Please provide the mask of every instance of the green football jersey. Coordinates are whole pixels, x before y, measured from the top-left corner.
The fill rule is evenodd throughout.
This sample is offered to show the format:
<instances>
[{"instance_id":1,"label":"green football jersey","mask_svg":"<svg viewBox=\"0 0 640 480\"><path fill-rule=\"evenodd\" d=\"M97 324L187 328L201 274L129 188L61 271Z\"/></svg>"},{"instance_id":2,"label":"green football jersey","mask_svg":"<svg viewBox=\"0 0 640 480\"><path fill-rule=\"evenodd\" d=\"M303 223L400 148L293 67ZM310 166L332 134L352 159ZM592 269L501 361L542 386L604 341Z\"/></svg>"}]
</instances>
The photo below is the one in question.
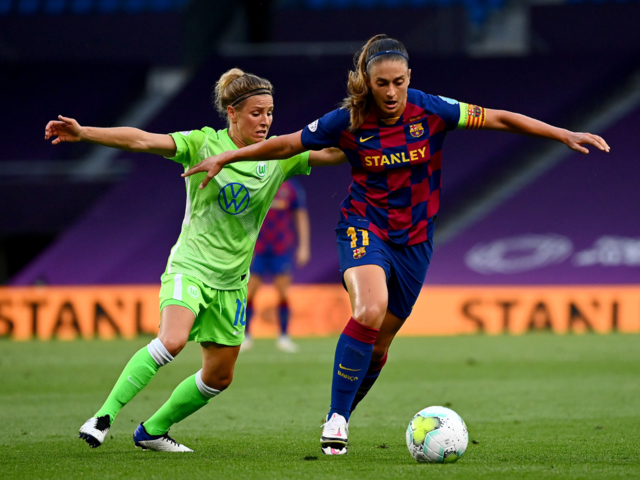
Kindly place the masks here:
<instances>
[{"instance_id":1,"label":"green football jersey","mask_svg":"<svg viewBox=\"0 0 640 480\"><path fill-rule=\"evenodd\" d=\"M207 173L203 172L185 178L187 195L186 210L179 239L171 251L165 273L189 275L218 290L237 290L247 283L253 252L260 228L277 191L283 182L296 174L309 174L309 151L286 160L268 161L246 161L229 164L203 189L198 188ZM238 149L225 130L217 131L208 127L199 130L171 133L177 148L176 155L171 159L184 165L185 171L206 158L230 150Z\"/></svg>"}]
</instances>

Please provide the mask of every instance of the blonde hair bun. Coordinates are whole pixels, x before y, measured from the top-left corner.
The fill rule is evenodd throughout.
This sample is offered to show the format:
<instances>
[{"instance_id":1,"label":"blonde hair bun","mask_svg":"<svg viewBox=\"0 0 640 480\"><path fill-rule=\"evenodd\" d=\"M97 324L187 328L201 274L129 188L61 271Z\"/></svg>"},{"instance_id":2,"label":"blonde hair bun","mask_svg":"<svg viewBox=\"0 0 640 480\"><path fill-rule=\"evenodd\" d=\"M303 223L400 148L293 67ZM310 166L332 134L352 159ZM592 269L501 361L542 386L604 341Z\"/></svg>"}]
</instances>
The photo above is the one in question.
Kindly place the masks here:
<instances>
[{"instance_id":1,"label":"blonde hair bun","mask_svg":"<svg viewBox=\"0 0 640 480\"><path fill-rule=\"evenodd\" d=\"M213 90L213 102L216 109L224 120L228 118L227 107L233 103L243 95L253 90L260 89L266 90L269 94L273 95L273 86L268 80L246 72L238 68L233 68L222 74L216 83ZM233 107L240 109L244 100L242 100Z\"/></svg>"},{"instance_id":2,"label":"blonde hair bun","mask_svg":"<svg viewBox=\"0 0 640 480\"><path fill-rule=\"evenodd\" d=\"M215 86L216 95L218 95L223 91L233 82L244 75L244 73L241 69L237 68L232 68L223 74L218 81Z\"/></svg>"}]
</instances>

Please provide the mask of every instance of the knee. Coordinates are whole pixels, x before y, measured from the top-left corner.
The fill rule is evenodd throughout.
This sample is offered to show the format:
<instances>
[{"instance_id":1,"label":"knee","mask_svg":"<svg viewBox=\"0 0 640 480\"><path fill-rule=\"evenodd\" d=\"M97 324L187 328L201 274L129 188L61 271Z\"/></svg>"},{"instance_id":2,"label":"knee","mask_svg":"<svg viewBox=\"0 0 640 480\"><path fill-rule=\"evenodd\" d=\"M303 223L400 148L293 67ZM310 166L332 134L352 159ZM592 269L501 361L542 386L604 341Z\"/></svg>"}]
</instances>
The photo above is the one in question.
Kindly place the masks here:
<instances>
[{"instance_id":1,"label":"knee","mask_svg":"<svg viewBox=\"0 0 640 480\"><path fill-rule=\"evenodd\" d=\"M221 391L226 390L231 384L233 379L231 375L227 377L220 377L218 378L216 383L215 384L212 388L214 388Z\"/></svg>"},{"instance_id":2,"label":"knee","mask_svg":"<svg viewBox=\"0 0 640 480\"><path fill-rule=\"evenodd\" d=\"M361 306L354 311L354 319L365 326L372 328L379 328L386 312L386 306L381 303L372 303Z\"/></svg>"},{"instance_id":3,"label":"knee","mask_svg":"<svg viewBox=\"0 0 640 480\"><path fill-rule=\"evenodd\" d=\"M205 384L211 388L221 391L225 390L231 385L233 378L233 371L226 371L228 372L221 371L211 372L207 372L203 369L202 375L202 379Z\"/></svg>"},{"instance_id":4,"label":"knee","mask_svg":"<svg viewBox=\"0 0 640 480\"><path fill-rule=\"evenodd\" d=\"M181 338L174 336L158 336L160 340L169 353L174 357L178 355L185 346L189 337Z\"/></svg>"}]
</instances>

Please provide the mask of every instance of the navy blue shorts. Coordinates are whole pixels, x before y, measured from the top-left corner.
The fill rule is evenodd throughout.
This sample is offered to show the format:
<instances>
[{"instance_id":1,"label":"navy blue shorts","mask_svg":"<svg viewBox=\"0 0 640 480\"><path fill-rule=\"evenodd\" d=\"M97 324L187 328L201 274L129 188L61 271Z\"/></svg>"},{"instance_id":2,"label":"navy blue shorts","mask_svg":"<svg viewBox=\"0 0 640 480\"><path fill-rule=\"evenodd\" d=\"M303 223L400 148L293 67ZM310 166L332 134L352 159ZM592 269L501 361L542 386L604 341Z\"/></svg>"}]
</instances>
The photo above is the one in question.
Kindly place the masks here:
<instances>
[{"instance_id":1,"label":"navy blue shorts","mask_svg":"<svg viewBox=\"0 0 640 480\"><path fill-rule=\"evenodd\" d=\"M388 310L403 320L409 317L423 285L430 262L433 249L433 243L431 239L415 245L404 247L397 247L382 240L374 234L366 230L341 225L336 230L340 269L342 275L348 268L364 265L378 265L383 268L386 274L389 298L388 303Z\"/></svg>"},{"instance_id":2,"label":"navy blue shorts","mask_svg":"<svg viewBox=\"0 0 640 480\"><path fill-rule=\"evenodd\" d=\"M293 271L293 252L288 252L284 254L278 255L271 253L256 254L251 265L251 273L262 276L271 276L289 274Z\"/></svg>"}]
</instances>

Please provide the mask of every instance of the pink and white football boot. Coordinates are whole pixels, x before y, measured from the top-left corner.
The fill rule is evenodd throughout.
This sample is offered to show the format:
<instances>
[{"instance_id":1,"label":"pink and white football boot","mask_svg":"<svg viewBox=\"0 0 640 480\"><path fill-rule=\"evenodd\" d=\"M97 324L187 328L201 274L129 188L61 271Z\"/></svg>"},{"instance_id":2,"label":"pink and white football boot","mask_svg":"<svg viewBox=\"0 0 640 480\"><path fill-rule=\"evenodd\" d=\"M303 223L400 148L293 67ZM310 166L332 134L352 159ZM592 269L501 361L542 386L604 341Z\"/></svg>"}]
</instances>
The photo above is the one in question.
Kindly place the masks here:
<instances>
[{"instance_id":1,"label":"pink and white football boot","mask_svg":"<svg viewBox=\"0 0 640 480\"><path fill-rule=\"evenodd\" d=\"M322 453L326 455L343 455L347 453L348 433L348 421L341 415L334 413L326 422L323 426L323 429L320 441Z\"/></svg>"}]
</instances>

